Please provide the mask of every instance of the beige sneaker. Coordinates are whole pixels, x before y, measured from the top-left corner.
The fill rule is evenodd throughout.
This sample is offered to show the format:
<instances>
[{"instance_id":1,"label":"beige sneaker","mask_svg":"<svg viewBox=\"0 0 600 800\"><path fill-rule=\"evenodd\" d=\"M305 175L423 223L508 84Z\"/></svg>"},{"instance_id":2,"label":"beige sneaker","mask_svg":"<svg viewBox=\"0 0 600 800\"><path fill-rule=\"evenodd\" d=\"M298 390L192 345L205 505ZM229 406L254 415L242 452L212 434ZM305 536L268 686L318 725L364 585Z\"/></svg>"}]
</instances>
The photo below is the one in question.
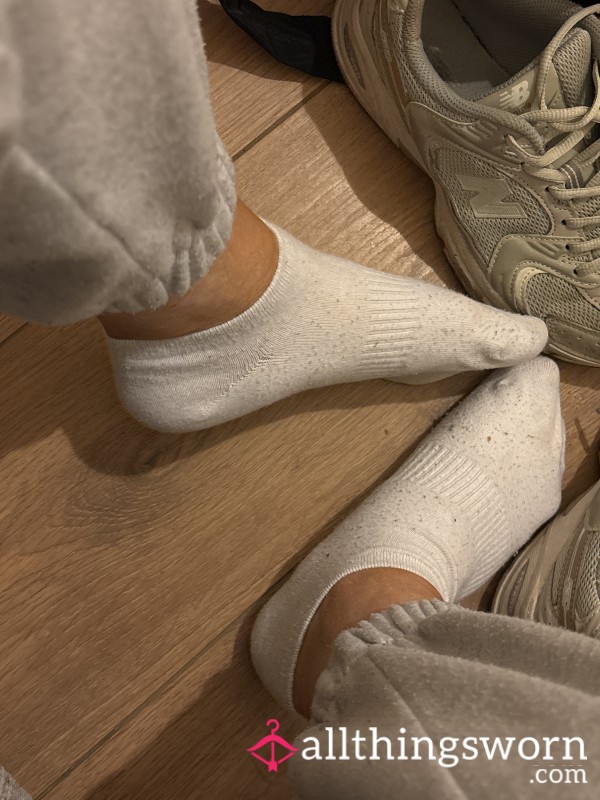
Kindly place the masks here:
<instances>
[{"instance_id":1,"label":"beige sneaker","mask_svg":"<svg viewBox=\"0 0 600 800\"><path fill-rule=\"evenodd\" d=\"M535 537L516 559L500 583L492 605L493 612L532 620L582 633L600 639L600 482L577 500L565 513L559 515Z\"/></svg>"},{"instance_id":2,"label":"beige sneaker","mask_svg":"<svg viewBox=\"0 0 600 800\"><path fill-rule=\"evenodd\" d=\"M429 174L436 186L436 222L449 259L471 295L498 307L544 318L550 330L549 353L580 364L600 366L600 169L597 165L600 154L600 89L597 57L600 53L600 5L583 10L567 0L337 0L333 20L334 41L341 69L354 94L383 130Z\"/></svg>"}]
</instances>

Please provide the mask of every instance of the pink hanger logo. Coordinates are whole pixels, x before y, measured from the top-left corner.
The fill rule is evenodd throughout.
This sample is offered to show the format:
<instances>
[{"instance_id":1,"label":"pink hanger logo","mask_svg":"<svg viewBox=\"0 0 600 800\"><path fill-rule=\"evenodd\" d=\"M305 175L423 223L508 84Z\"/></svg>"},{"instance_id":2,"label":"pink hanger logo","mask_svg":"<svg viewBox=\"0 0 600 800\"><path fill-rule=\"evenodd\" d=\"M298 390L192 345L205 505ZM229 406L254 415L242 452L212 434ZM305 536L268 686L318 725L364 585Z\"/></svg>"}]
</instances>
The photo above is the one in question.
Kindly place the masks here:
<instances>
[{"instance_id":1,"label":"pink hanger logo","mask_svg":"<svg viewBox=\"0 0 600 800\"><path fill-rule=\"evenodd\" d=\"M278 772L279 766L292 757L298 750L276 733L280 728L280 724L275 718L267 721L266 726L271 729L271 733L262 739L252 747L247 750L252 756L264 764L268 767L268 772ZM285 754L278 758L278 745ZM265 753L266 757L258 752L266 747Z\"/></svg>"}]
</instances>

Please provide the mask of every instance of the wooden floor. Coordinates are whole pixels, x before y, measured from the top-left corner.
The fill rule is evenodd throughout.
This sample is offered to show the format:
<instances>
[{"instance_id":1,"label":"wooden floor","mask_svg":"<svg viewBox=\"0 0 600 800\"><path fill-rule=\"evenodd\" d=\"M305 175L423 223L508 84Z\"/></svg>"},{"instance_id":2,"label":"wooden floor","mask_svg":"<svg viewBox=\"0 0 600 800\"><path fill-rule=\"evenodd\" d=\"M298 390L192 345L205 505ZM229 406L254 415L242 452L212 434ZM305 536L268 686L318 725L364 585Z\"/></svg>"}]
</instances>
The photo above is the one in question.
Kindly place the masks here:
<instances>
[{"instance_id":1,"label":"wooden floor","mask_svg":"<svg viewBox=\"0 0 600 800\"><path fill-rule=\"evenodd\" d=\"M298 732L298 721L280 713L253 675L247 655L248 627L263 598L354 503L393 470L436 420L481 378L470 374L422 389L374 382L307 393L211 431L185 436L159 435L137 425L118 406L101 337L94 322L52 331L2 320L0 334L0 760L36 798L60 800L180 800L217 797L226 800L289 800L285 775L270 775L244 751L265 733L264 721L277 714L288 738ZM219 6L201 0L218 127L236 162L240 193L252 207L316 246L390 272L406 273L455 287L432 223L432 191L427 179L388 142L344 87L305 77L272 61L226 18ZM600 371L562 365L563 395L569 438L565 501L570 500L597 478L596 442L600 419ZM261 3L293 12L328 11L326 0Z\"/></svg>"}]
</instances>

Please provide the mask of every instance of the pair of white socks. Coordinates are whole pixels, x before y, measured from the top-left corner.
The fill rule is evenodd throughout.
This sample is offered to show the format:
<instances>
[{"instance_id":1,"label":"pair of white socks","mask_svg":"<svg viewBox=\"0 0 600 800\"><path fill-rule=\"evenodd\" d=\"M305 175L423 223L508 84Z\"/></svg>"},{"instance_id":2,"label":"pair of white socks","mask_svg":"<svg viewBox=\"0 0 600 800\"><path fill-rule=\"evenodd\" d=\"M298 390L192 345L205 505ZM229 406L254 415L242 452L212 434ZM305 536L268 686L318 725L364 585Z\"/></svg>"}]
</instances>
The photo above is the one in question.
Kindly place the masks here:
<instances>
[{"instance_id":1,"label":"pair of white socks","mask_svg":"<svg viewBox=\"0 0 600 800\"><path fill-rule=\"evenodd\" d=\"M119 394L127 409L143 423L162 431L191 431L225 422L303 390L331 384L378 378L420 384L462 371L518 366L499 370L433 431L402 469L345 520L331 536L314 550L260 614L253 636L252 651L257 672L274 695L284 706L291 707L295 664L308 624L328 591L345 575L373 567L397 567L423 576L450 602L472 591L493 574L558 507L562 474L563 436L557 367L545 357L531 361L547 343L545 323L483 306L463 296L423 282L381 273L333 256L318 253L275 227L280 249L279 265L271 285L257 303L238 317L212 329L176 339L150 342L109 340Z\"/></svg>"}]
</instances>

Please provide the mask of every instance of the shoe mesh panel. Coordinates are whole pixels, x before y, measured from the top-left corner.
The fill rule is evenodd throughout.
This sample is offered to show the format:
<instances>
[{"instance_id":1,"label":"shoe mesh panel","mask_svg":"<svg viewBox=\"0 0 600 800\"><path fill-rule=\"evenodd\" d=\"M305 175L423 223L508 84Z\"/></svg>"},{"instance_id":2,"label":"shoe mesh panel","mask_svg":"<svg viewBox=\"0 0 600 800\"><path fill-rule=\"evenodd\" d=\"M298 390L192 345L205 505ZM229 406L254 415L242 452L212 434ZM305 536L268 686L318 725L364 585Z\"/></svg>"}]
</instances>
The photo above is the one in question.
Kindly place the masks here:
<instances>
[{"instance_id":1,"label":"shoe mesh panel","mask_svg":"<svg viewBox=\"0 0 600 800\"><path fill-rule=\"evenodd\" d=\"M546 211L529 191L484 160L468 153L452 149L441 149L436 152L435 162L439 179L447 189L449 199L453 206L458 217L472 237L477 248L486 259L490 258L500 240L505 236L511 234L547 234L550 230L550 220ZM526 217L514 219L480 218L475 215L470 201L478 193L464 190L456 175L503 179L511 185L512 193L504 199L507 203L518 203L526 213Z\"/></svg>"},{"instance_id":2,"label":"shoe mesh panel","mask_svg":"<svg viewBox=\"0 0 600 800\"><path fill-rule=\"evenodd\" d=\"M409 26L405 14L391 7L388 0L380 0L375 10L376 17L383 9L385 21L382 26L386 33L386 45L396 57L395 62L400 73L404 89L409 99L441 112L445 117L459 121L487 120L497 124L504 118L504 113L492 107L467 101L450 88L437 74L424 51L422 40L417 41L414 19ZM565 0L539 0L541 9L551 13L551 31L544 42L544 46L560 26L562 19L572 15L565 10L569 3ZM530 134L531 126L518 116L513 116L514 131L526 137ZM523 8L513 10L520 22ZM557 7L552 10L545 3L555 3ZM541 45L532 57L540 55ZM529 0L518 0L519 4ZM600 22L598 25L600 39ZM522 57L521 49L517 48ZM410 0L415 2L424 0ZM537 19L539 14L536 9ZM413 62L409 67L409 61Z\"/></svg>"},{"instance_id":3,"label":"shoe mesh panel","mask_svg":"<svg viewBox=\"0 0 600 800\"><path fill-rule=\"evenodd\" d=\"M516 74L524 65L537 57L560 27L580 7L567 0L478 0L453 0L478 37L495 60L505 68L507 72ZM439 111L449 118L462 121L474 120L473 104L466 101L446 86L442 89L438 83L439 79L423 50L423 45L418 39L415 19L405 24L406 14L392 7L388 0L379 0L374 6L375 18L379 18L379 12L383 9L386 22L383 26L388 34L388 44L401 74L404 87L409 98ZM495 109L481 104L476 111L477 118L496 122L501 114ZM591 16L581 25L600 38L600 22ZM513 128L524 136L528 135L530 126L515 116ZM495 46L511 49L511 53L504 53L505 59L495 55ZM407 62L407 54L414 59L414 75ZM482 25L489 35L489 41L483 41ZM411 5L421 5L428 0L411 0ZM526 58L524 52L529 46L533 49ZM512 57L516 60L512 67L507 63ZM507 31L500 44L501 30ZM522 37L517 39L516 32Z\"/></svg>"},{"instance_id":4,"label":"shoe mesh panel","mask_svg":"<svg viewBox=\"0 0 600 800\"><path fill-rule=\"evenodd\" d=\"M575 611L578 618L584 621L594 617L600 610L600 532L594 531L588 535L581 562L577 573L573 570L578 566L573 564L580 542L578 538L573 539L562 549L553 571L551 600L553 604L559 608L565 607L565 611ZM567 593L569 579L572 583L569 596ZM559 619L563 618L559 610ZM590 631L591 635L596 635L594 631Z\"/></svg>"},{"instance_id":5,"label":"shoe mesh panel","mask_svg":"<svg viewBox=\"0 0 600 800\"><path fill-rule=\"evenodd\" d=\"M600 197L593 197L584 202L575 202L574 205L577 211L577 216L582 217L590 217L600 215ZM600 237L600 227L585 229L585 235L586 239L591 240ZM600 173L597 173L588 184L588 186L596 186L600 185ZM598 256L597 252L593 255Z\"/></svg>"},{"instance_id":6,"label":"shoe mesh panel","mask_svg":"<svg viewBox=\"0 0 600 800\"><path fill-rule=\"evenodd\" d=\"M481 17L479 23L487 28L491 38L489 43L498 43L499 26L491 24L490 12L499 13L504 20L519 20L519 25L530 34L536 30L545 38L544 47L564 21L580 8L567 0L489 0L484 4L479 0L459 0L457 4L466 18ZM408 96L411 100L436 108L449 118L460 121L473 120L472 113L456 93L448 89L438 101L431 99L437 94L433 86L434 72L426 56L419 57L415 75L408 67L406 60L401 54L396 61ZM585 77L584 69L589 71L590 67L581 56L581 42L577 32L564 44L554 60L567 104L579 105L581 98L575 96L575 89ZM389 15L392 48L402 48L404 14L395 12ZM600 214L600 196L583 202L574 203L579 216L595 216ZM591 16L582 25L600 42L600 21ZM513 37L503 44L515 49L513 56L518 62L522 57L522 47ZM494 109L480 106L481 118L494 120L498 112ZM584 231L587 239L600 238L600 227ZM578 259L579 263L590 261L592 255L584 254ZM420 44L405 46L419 54ZM589 185L600 185L600 174ZM515 118L515 128L519 128L518 118ZM479 31L478 25L474 24L475 31ZM518 71L515 63L512 71ZM485 249L480 247L481 252L485 255ZM540 47L534 54L539 55ZM593 256L600 256L596 251Z\"/></svg>"},{"instance_id":7,"label":"shoe mesh panel","mask_svg":"<svg viewBox=\"0 0 600 800\"><path fill-rule=\"evenodd\" d=\"M569 283L553 275L546 273L538 273L528 280L526 287L526 300L528 311L531 315L546 319L552 317L588 330L600 331L600 311L590 303Z\"/></svg>"},{"instance_id":8,"label":"shoe mesh panel","mask_svg":"<svg viewBox=\"0 0 600 800\"><path fill-rule=\"evenodd\" d=\"M565 100L568 106L579 106L586 99L587 89L591 82L591 41L585 32L581 30L575 30L573 36L565 42L555 56L553 61L562 89Z\"/></svg>"},{"instance_id":9,"label":"shoe mesh panel","mask_svg":"<svg viewBox=\"0 0 600 800\"><path fill-rule=\"evenodd\" d=\"M593 532L589 536L583 558L576 591L576 611L580 618L586 618L597 613L600 608L600 532Z\"/></svg>"},{"instance_id":10,"label":"shoe mesh panel","mask_svg":"<svg viewBox=\"0 0 600 800\"><path fill-rule=\"evenodd\" d=\"M553 60L567 105L574 106L589 105L593 95L592 62L591 43L587 35L581 29L575 29L556 54ZM596 197L581 201L575 201L573 205L579 216L586 217L599 215L600 209L600 198ZM594 239L600 236L600 227L584 230L584 234L587 239ZM598 138L598 126L587 135L585 142L587 148ZM585 150L579 157L575 157L571 162L575 167L579 161L585 161ZM589 183L590 186L598 185L600 178L596 174ZM587 253L582 255L579 261L589 261L593 254Z\"/></svg>"},{"instance_id":11,"label":"shoe mesh panel","mask_svg":"<svg viewBox=\"0 0 600 800\"><path fill-rule=\"evenodd\" d=\"M572 558L573 548L573 543L571 540L562 550L557 560L553 571L552 590L552 601L554 605L561 606L563 599L562 594L564 585Z\"/></svg>"},{"instance_id":12,"label":"shoe mesh panel","mask_svg":"<svg viewBox=\"0 0 600 800\"><path fill-rule=\"evenodd\" d=\"M428 94L419 84L408 67L403 56L397 59L397 66L400 72L403 85L407 93L408 98L413 101L422 103L428 106L430 105L430 99ZM389 17L391 33L391 39L399 49L402 41L403 31L404 15L397 13L391 13ZM425 74L421 76L425 82L429 75Z\"/></svg>"}]
</instances>

